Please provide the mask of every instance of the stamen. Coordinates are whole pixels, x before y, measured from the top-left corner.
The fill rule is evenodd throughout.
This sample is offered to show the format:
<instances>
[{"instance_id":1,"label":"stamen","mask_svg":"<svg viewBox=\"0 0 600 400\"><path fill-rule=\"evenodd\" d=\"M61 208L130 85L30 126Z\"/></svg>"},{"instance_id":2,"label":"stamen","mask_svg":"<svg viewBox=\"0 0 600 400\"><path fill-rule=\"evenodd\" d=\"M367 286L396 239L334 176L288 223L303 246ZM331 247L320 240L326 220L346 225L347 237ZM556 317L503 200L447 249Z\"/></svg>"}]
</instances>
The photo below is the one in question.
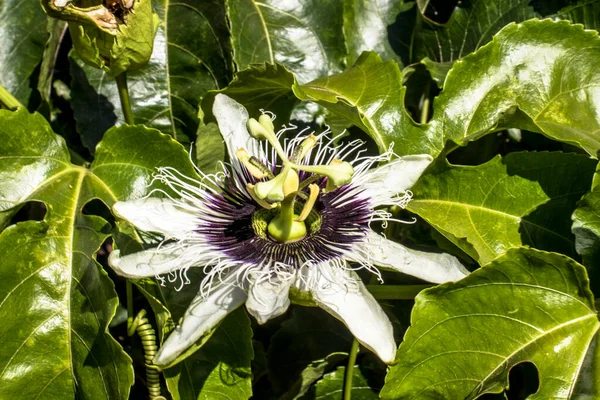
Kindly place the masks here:
<instances>
[{"instance_id":1,"label":"stamen","mask_svg":"<svg viewBox=\"0 0 600 400\"><path fill-rule=\"evenodd\" d=\"M285 196L287 196L298 191L299 187L299 178L298 174L295 170L291 169L290 169L287 175L283 184L283 192Z\"/></svg>"},{"instance_id":2,"label":"stamen","mask_svg":"<svg viewBox=\"0 0 600 400\"><path fill-rule=\"evenodd\" d=\"M319 193L319 189L318 185L314 184L309 185L310 194L307 200L304 205L300 215L296 218L294 220L299 222L303 222L309 215L312 210L317 199Z\"/></svg>"},{"instance_id":3,"label":"stamen","mask_svg":"<svg viewBox=\"0 0 600 400\"><path fill-rule=\"evenodd\" d=\"M284 189L284 185L291 169L291 165L286 165L277 176L267 181L260 182L255 185L255 192L258 197L259 198L271 203L283 201L286 196Z\"/></svg>"},{"instance_id":4,"label":"stamen","mask_svg":"<svg viewBox=\"0 0 600 400\"><path fill-rule=\"evenodd\" d=\"M272 174L266 166L253 156L250 156L245 148L241 148L236 151L236 155L238 159L244 166L249 173L257 179L261 179L271 175L270 178L273 178Z\"/></svg>"},{"instance_id":5,"label":"stamen","mask_svg":"<svg viewBox=\"0 0 600 400\"><path fill-rule=\"evenodd\" d=\"M329 165L316 165L312 166L308 165L302 165L294 164L293 167L297 169L322 175L327 177L328 179L326 191L331 191L344 185L350 183L354 172L353 166L349 163L338 159L333 159Z\"/></svg>"},{"instance_id":6,"label":"stamen","mask_svg":"<svg viewBox=\"0 0 600 400\"><path fill-rule=\"evenodd\" d=\"M291 160L293 163L297 163L301 162L311 149L315 146L317 142L317 138L312 134L303 140L299 147L295 148Z\"/></svg>"},{"instance_id":7,"label":"stamen","mask_svg":"<svg viewBox=\"0 0 600 400\"><path fill-rule=\"evenodd\" d=\"M272 209L276 207L277 205L276 203L274 204L269 203L258 197L255 192L255 185L248 183L246 187L248 192L254 201L256 202L262 207L266 209Z\"/></svg>"}]
</instances>

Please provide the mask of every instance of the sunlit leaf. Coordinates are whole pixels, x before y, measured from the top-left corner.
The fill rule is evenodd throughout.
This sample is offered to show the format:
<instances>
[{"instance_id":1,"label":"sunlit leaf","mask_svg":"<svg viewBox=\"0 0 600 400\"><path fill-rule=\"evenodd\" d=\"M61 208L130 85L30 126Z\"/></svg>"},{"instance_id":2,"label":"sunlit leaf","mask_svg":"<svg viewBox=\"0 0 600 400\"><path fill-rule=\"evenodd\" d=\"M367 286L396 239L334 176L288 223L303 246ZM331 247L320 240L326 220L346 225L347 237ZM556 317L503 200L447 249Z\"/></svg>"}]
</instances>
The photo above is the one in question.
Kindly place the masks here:
<instances>
[{"instance_id":1,"label":"sunlit leaf","mask_svg":"<svg viewBox=\"0 0 600 400\"><path fill-rule=\"evenodd\" d=\"M576 203L590 188L595 163L587 157L573 154L524 152L510 154L503 158L499 156L480 166L452 166L423 176L413 188L414 198L409 204L408 209L418 214L446 236L450 240L482 264L486 264L512 247L519 247L523 245L575 255L574 238L571 232L570 215L576 207Z\"/></svg>"},{"instance_id":2,"label":"sunlit leaf","mask_svg":"<svg viewBox=\"0 0 600 400\"><path fill-rule=\"evenodd\" d=\"M300 99L315 101L335 113L344 117L363 130L376 142L381 152L387 151L391 145L398 155L427 153L438 154L442 147L442 134L432 130L428 133L423 126L417 125L404 109L403 100L406 89L401 85L401 74L397 64L393 61L383 62L380 56L372 52L365 52L357 61L354 66L342 73L319 79L303 85L293 85L294 92Z\"/></svg>"},{"instance_id":3,"label":"sunlit leaf","mask_svg":"<svg viewBox=\"0 0 600 400\"><path fill-rule=\"evenodd\" d=\"M115 313L118 301L113 284L95 260L95 254L110 232L110 225L100 217L82 214L83 206L94 198L101 198L110 205L115 196L88 169L71 164L64 140L53 133L48 124L39 114L32 115L23 110L13 113L0 110L0 200L0 210L13 212L26 201L44 202L47 211L43 221L27 221L8 227L0 236L0 250L4 256L0 262L0 317L4 321L0 328L0 367L1 373L0 398L72 398L127 399L133 376L131 361L119 345L107 332L107 327Z\"/></svg>"},{"instance_id":4,"label":"sunlit leaf","mask_svg":"<svg viewBox=\"0 0 600 400\"><path fill-rule=\"evenodd\" d=\"M401 63L400 58L394 51L391 46L388 37L388 26L394 23L397 14L408 7L403 0L378 0L374 1L370 0L344 0L344 30L345 38L349 52L349 63L354 63L363 51L374 51L381 56L383 60L396 60Z\"/></svg>"},{"instance_id":5,"label":"sunlit leaf","mask_svg":"<svg viewBox=\"0 0 600 400\"><path fill-rule=\"evenodd\" d=\"M456 398L473 399L484 393L501 393L507 385L507 374L516 363L531 361L539 371L540 389L528 398L533 400L556 398L570 399L595 398L600 397L600 384L597 378L600 365L600 347L597 342L600 325L584 267L562 255L529 249L513 249L503 256L458 282L445 284L425 291L418 295L412 317L413 323L398 351L397 358L398 364L391 367L381 394L383 399L415 398L422 399Z\"/></svg>"},{"instance_id":6,"label":"sunlit leaf","mask_svg":"<svg viewBox=\"0 0 600 400\"><path fill-rule=\"evenodd\" d=\"M446 137L461 143L473 140L491 131L506 127L521 128L511 120L517 110L524 112L545 135L553 139L579 146L595 157L600 147L600 117L596 111L600 106L600 74L594 66L600 59L600 39L596 31L584 31L581 25L571 25L568 21L532 20L518 24L511 24L502 29L491 43L456 64L449 73L442 93L436 100L432 129L444 131Z\"/></svg>"},{"instance_id":7,"label":"sunlit leaf","mask_svg":"<svg viewBox=\"0 0 600 400\"><path fill-rule=\"evenodd\" d=\"M333 372L325 375L315 386L313 393L315 399L324 400L335 400L340 399L343 391L345 367L339 367ZM361 372L359 366L354 366L351 390L351 398L358 400L375 400L379 399L378 390L370 386L367 380Z\"/></svg>"}]
</instances>

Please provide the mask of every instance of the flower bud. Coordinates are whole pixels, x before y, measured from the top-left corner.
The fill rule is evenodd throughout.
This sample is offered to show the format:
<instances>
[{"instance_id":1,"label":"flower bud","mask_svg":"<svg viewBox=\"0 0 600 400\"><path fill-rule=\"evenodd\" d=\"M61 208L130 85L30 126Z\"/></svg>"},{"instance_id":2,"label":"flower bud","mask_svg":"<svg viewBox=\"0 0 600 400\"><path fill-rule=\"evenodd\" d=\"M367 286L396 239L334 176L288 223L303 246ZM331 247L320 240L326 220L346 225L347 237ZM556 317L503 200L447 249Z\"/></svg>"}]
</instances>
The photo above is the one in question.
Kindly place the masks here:
<instances>
[{"instance_id":1,"label":"flower bud","mask_svg":"<svg viewBox=\"0 0 600 400\"><path fill-rule=\"evenodd\" d=\"M82 59L87 63L103 70L113 76L140 68L148 62L152 53L154 39L158 25L158 16L152 12L151 0L41 0L43 7L50 16L69 22L69 28L74 48Z\"/></svg>"}]
</instances>

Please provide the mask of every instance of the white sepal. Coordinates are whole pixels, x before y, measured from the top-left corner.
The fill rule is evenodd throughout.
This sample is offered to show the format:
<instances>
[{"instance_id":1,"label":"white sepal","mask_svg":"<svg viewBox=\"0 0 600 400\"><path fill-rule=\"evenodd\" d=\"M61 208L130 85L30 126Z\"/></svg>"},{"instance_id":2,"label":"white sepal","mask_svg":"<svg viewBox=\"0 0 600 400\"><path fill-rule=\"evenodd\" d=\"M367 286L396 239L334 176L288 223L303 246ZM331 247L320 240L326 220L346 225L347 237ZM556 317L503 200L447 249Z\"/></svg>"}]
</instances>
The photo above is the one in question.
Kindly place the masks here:
<instances>
[{"instance_id":1,"label":"white sepal","mask_svg":"<svg viewBox=\"0 0 600 400\"><path fill-rule=\"evenodd\" d=\"M443 253L433 253L414 250L405 247L395 242L384 238L371 230L366 239L359 247L365 252L361 256L377 266L391 269L429 282L440 283L459 280L470 273L460 262L457 258L449 254ZM351 254L349 257L353 258Z\"/></svg>"},{"instance_id":2,"label":"white sepal","mask_svg":"<svg viewBox=\"0 0 600 400\"><path fill-rule=\"evenodd\" d=\"M356 273L350 270L338 267L333 267L328 263L320 263L309 268L305 279L310 283L312 296L318 306L343 322L359 342L379 356L383 362L390 363L394 361L396 350L396 346L393 335L393 328L389 319L374 297L370 294Z\"/></svg>"},{"instance_id":3,"label":"white sepal","mask_svg":"<svg viewBox=\"0 0 600 400\"><path fill-rule=\"evenodd\" d=\"M199 293L192 301L185 313L182 322L169 334L153 360L155 364L162 367L168 366L190 347L217 326L220 321L242 304L246 299L246 294L244 290L229 283L223 283L211 290L210 294L206 297Z\"/></svg>"},{"instance_id":4,"label":"white sepal","mask_svg":"<svg viewBox=\"0 0 600 400\"><path fill-rule=\"evenodd\" d=\"M176 206L172 200L160 198L154 198L150 198L128 201L116 202L113 206L113 210L116 215L126 220L135 226L139 230L159 233L168 238L183 238L187 236L197 228L199 223L195 215Z\"/></svg>"}]
</instances>

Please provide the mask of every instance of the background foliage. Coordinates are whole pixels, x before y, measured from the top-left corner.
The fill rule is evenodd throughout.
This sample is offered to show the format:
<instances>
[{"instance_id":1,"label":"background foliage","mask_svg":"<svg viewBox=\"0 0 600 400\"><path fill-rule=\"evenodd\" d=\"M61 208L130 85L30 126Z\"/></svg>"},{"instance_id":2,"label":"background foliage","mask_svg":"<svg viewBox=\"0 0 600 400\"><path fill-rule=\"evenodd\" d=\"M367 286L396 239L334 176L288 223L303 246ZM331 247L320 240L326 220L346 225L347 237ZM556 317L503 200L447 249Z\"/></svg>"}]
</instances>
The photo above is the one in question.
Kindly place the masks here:
<instances>
[{"instance_id":1,"label":"background foliage","mask_svg":"<svg viewBox=\"0 0 600 400\"><path fill-rule=\"evenodd\" d=\"M223 92L245 105L252 115L265 108L276 113L278 123L294 122L320 129L327 125L334 131L367 141L371 154L392 148L399 155L426 153L437 158L413 189L414 199L404 213L417 215L417 225L390 225L385 234L409 246L451 252L475 272L463 280L426 289L413 300L380 300L393 323L399 348L396 363L389 368L363 348L353 369L353 399L497 399L600 398L600 352L597 308L600 291L600 192L596 170L600 145L600 0L405 1L401 0L234 0L178 1L152 0L160 22L150 63L128 75L135 125L125 125L116 82L110 75L85 63L73 49L66 23L47 16L36 1L0 0L0 117L0 374L0 398L128 399L146 396L143 354L138 339L125 334L124 281L107 268L106 258L115 240L120 247L139 246L109 212L113 202L146 195L156 166L170 165L191 176L188 151L193 142L192 161L209 174L226 156L210 109L216 93ZM352 338L340 321L317 309L293 305L285 315L260 326L241 309L229 315L197 352L164 373L163 392L172 399L228 398L237 399L340 399ZM197 290L198 275L180 292L149 279L136 282L134 310L147 309L160 338L171 330ZM386 284L407 285L423 283L407 277L386 276Z\"/></svg>"}]
</instances>

